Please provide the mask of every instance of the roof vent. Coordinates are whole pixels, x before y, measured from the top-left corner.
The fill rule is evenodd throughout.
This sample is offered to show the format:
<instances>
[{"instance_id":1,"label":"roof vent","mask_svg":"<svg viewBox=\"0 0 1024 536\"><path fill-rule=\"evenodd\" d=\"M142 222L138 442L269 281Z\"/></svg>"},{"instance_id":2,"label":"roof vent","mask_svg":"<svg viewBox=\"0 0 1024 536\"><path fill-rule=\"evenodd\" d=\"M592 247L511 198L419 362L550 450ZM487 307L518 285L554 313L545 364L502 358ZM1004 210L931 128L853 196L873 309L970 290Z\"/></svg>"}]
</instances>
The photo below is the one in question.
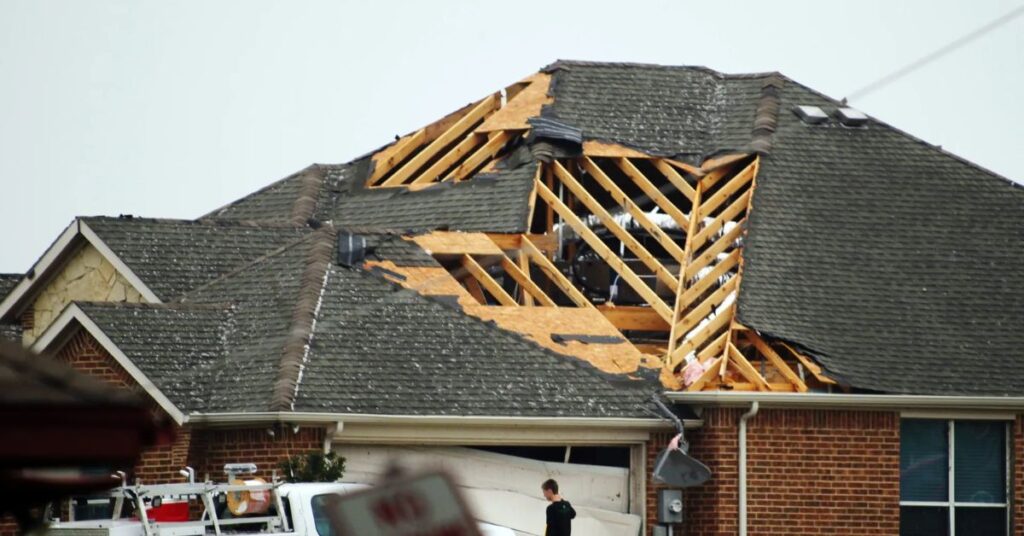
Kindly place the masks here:
<instances>
[{"instance_id":1,"label":"roof vent","mask_svg":"<svg viewBox=\"0 0 1024 536\"><path fill-rule=\"evenodd\" d=\"M808 124L819 124L828 120L828 116L820 107L814 106L794 106L793 111L802 121Z\"/></svg>"},{"instance_id":2,"label":"roof vent","mask_svg":"<svg viewBox=\"0 0 1024 536\"><path fill-rule=\"evenodd\" d=\"M366 258L367 252L367 241L365 236L358 235L346 232L339 232L337 238L338 245L337 252L337 261L340 265L351 268L362 262Z\"/></svg>"},{"instance_id":3,"label":"roof vent","mask_svg":"<svg viewBox=\"0 0 1024 536\"><path fill-rule=\"evenodd\" d=\"M856 109L847 107L839 107L836 112L837 117L842 125L850 127L857 127L865 125L868 121L868 116Z\"/></svg>"}]
</instances>

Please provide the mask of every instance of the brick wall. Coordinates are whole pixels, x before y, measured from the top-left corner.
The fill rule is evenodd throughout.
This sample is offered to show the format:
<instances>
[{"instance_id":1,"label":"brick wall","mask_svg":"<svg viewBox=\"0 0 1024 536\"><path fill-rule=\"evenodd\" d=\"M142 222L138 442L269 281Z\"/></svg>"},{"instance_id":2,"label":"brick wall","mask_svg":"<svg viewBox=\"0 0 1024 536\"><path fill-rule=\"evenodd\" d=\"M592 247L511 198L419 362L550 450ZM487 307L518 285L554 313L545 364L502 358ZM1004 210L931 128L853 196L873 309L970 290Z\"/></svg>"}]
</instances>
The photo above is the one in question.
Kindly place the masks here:
<instances>
[{"instance_id":1,"label":"brick wall","mask_svg":"<svg viewBox=\"0 0 1024 536\"><path fill-rule=\"evenodd\" d=\"M136 383L131 377L101 345L86 331L80 330L56 355L57 359L66 363L76 370L85 374L102 380L116 387L123 388L135 387Z\"/></svg>"},{"instance_id":2,"label":"brick wall","mask_svg":"<svg viewBox=\"0 0 1024 536\"><path fill-rule=\"evenodd\" d=\"M1011 534L1024 534L1024 416L1018 415L1013 424L1012 475L1013 490L1012 497L1013 504L1012 527Z\"/></svg>"},{"instance_id":3,"label":"brick wall","mask_svg":"<svg viewBox=\"0 0 1024 536\"><path fill-rule=\"evenodd\" d=\"M750 535L769 534L897 534L899 521L899 418L897 413L842 411L762 410L748 425L748 527ZM738 420L743 410L713 408L704 412L704 428L687 433L692 455L708 465L713 474L712 480L702 486L685 490L686 523L674 533L692 536L735 535L738 529ZM649 472L656 456L668 440L669 434L659 434L649 444ZM656 486L648 488L648 525L655 520Z\"/></svg>"},{"instance_id":4,"label":"brick wall","mask_svg":"<svg viewBox=\"0 0 1024 536\"><path fill-rule=\"evenodd\" d=\"M190 458L193 462L199 479L208 474L214 481L224 481L223 466L227 463L255 463L259 469L258 476L268 479L279 462L293 455L322 449L326 429L315 427L300 427L296 433L290 426L264 426L259 427L236 429L206 429L194 431Z\"/></svg>"},{"instance_id":5,"label":"brick wall","mask_svg":"<svg viewBox=\"0 0 1024 536\"><path fill-rule=\"evenodd\" d=\"M748 424L748 493L750 534L847 534L852 535L897 534L899 527L899 414L894 412L764 410Z\"/></svg>"}]
</instances>

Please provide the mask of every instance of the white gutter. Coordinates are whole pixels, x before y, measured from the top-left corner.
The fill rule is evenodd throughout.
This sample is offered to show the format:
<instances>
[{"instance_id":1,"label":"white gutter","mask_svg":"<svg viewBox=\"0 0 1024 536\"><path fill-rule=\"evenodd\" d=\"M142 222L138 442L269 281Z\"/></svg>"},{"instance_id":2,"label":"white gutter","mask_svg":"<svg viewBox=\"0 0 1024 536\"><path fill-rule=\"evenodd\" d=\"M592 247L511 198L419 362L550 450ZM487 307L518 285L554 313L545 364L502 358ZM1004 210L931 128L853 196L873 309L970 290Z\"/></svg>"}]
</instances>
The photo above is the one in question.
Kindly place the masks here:
<instances>
[{"instance_id":1,"label":"white gutter","mask_svg":"<svg viewBox=\"0 0 1024 536\"><path fill-rule=\"evenodd\" d=\"M719 392L715 391L683 392L670 391L663 394L667 399L675 403L709 407L745 407L756 401L764 408L841 409L884 410L896 411L908 409L930 409L1012 411L1024 412L1024 397L978 396L943 396L921 395L805 393L749 392Z\"/></svg>"},{"instance_id":2,"label":"white gutter","mask_svg":"<svg viewBox=\"0 0 1024 536\"><path fill-rule=\"evenodd\" d=\"M428 416L332 413L280 412L243 412L241 413L192 413L188 415L188 422L197 424L226 425L258 423L275 423L310 424L372 423L400 425L479 426L510 426L533 427L621 428L654 430L672 428L671 424L661 419L617 418L541 417L438 416ZM685 428L692 429L702 427L703 420L684 420Z\"/></svg>"},{"instance_id":3,"label":"white gutter","mask_svg":"<svg viewBox=\"0 0 1024 536\"><path fill-rule=\"evenodd\" d=\"M746 439L747 435L747 421L752 418L758 413L759 407L759 403L755 400L751 405L750 409L740 417L739 424L739 470L738 474L739 516L738 526L739 530L739 536L747 536L747 443Z\"/></svg>"}]
</instances>

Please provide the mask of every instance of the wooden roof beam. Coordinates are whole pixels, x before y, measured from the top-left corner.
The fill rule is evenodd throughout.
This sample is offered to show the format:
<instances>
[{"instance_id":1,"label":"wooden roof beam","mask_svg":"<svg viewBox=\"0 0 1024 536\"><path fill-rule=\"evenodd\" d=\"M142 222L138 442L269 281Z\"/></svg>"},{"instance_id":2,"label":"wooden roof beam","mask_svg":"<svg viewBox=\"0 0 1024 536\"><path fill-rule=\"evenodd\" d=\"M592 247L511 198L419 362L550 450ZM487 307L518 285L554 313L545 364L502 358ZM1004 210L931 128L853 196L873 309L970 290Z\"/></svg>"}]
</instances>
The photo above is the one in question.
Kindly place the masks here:
<instances>
[{"instance_id":1,"label":"wooden roof beam","mask_svg":"<svg viewBox=\"0 0 1024 536\"><path fill-rule=\"evenodd\" d=\"M555 161L553 165L555 176L591 213L595 215L608 230L613 234L649 268L660 281L671 288L676 288L678 281L631 233L619 225L614 219L559 162Z\"/></svg>"},{"instance_id":2,"label":"wooden roof beam","mask_svg":"<svg viewBox=\"0 0 1024 536\"><path fill-rule=\"evenodd\" d=\"M687 216L656 187L650 181L629 159L623 158L619 158L615 160L617 165L634 183L640 189L664 212L670 216L681 229L685 229L689 226Z\"/></svg>"},{"instance_id":3,"label":"wooden roof beam","mask_svg":"<svg viewBox=\"0 0 1024 536\"><path fill-rule=\"evenodd\" d=\"M616 202L622 208L646 231L678 262L682 264L685 258L683 249L663 230L649 219L644 211L623 192L591 158L583 157L580 161L582 166L587 172Z\"/></svg>"},{"instance_id":4,"label":"wooden roof beam","mask_svg":"<svg viewBox=\"0 0 1024 536\"><path fill-rule=\"evenodd\" d=\"M667 321L671 321L673 312L649 286L590 229L546 186L541 183L537 183L538 193L541 198L558 213L561 217L607 264L614 271Z\"/></svg>"},{"instance_id":5,"label":"wooden roof beam","mask_svg":"<svg viewBox=\"0 0 1024 536\"><path fill-rule=\"evenodd\" d=\"M522 251L526 254L565 295L579 307L594 307L592 303L565 277L551 261L525 234L522 238Z\"/></svg>"},{"instance_id":6,"label":"wooden roof beam","mask_svg":"<svg viewBox=\"0 0 1024 536\"><path fill-rule=\"evenodd\" d=\"M394 186L402 184L411 177L425 164L444 148L460 137L466 134L473 126L499 107L501 103L500 94L495 93L478 102L470 111L413 157L380 185L385 186Z\"/></svg>"}]
</instances>

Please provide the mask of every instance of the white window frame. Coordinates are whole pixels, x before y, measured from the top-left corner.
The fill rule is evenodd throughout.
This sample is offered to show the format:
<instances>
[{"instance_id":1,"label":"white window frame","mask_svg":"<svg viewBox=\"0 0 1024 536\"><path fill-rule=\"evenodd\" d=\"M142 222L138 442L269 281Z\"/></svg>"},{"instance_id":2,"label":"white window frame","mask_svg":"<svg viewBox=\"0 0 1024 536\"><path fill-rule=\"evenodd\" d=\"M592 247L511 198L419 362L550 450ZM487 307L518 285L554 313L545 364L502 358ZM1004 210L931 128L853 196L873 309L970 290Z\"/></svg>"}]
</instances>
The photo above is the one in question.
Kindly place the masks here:
<instances>
[{"instance_id":1,"label":"white window frame","mask_svg":"<svg viewBox=\"0 0 1024 536\"><path fill-rule=\"evenodd\" d=\"M1004 494L1005 499L1003 503L989 503L959 502L955 500L955 423L981 419L955 419L936 416L910 415L901 415L901 420L943 420L946 424L946 434L948 446L947 490L948 494L947 501L906 501L900 500L900 506L917 507L931 507L946 508L948 512L949 536L956 536L955 516L957 508L1003 508L1006 514L1005 525L1005 535L1010 535L1012 514L1010 506L1012 489L1011 460L1012 436L1009 421L1004 422L1004 485L1005 489ZM1000 418L991 420L1005 420Z\"/></svg>"}]
</instances>

